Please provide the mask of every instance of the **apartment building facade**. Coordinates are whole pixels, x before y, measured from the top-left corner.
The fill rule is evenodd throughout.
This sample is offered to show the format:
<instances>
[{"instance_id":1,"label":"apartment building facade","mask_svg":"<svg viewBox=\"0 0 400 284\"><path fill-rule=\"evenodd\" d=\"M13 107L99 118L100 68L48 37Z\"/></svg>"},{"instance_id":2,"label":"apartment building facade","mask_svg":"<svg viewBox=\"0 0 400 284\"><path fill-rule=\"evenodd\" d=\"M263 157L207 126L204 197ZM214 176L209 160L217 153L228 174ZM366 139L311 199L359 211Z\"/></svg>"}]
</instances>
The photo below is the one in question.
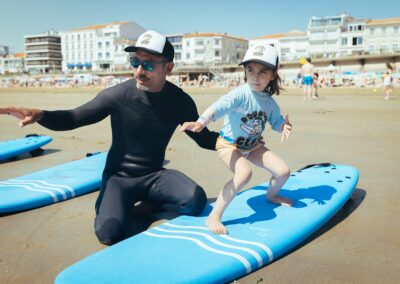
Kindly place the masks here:
<instances>
[{"instance_id":1,"label":"apartment building facade","mask_svg":"<svg viewBox=\"0 0 400 284\"><path fill-rule=\"evenodd\" d=\"M39 73L60 72L62 63L61 44L61 38L56 31L52 30L42 34L32 35L28 35L24 36L25 56L25 68L27 72L34 73Z\"/></svg>"},{"instance_id":2,"label":"apartment building facade","mask_svg":"<svg viewBox=\"0 0 400 284\"><path fill-rule=\"evenodd\" d=\"M287 33L272 34L259 37L249 40L249 46L262 42L276 46L282 61L294 61L303 57L322 58L336 58L359 55L381 55L400 52L400 18L372 20L370 19L355 19L347 14L341 14L336 16L316 17L310 17L307 32L296 31Z\"/></svg>"},{"instance_id":3,"label":"apartment building facade","mask_svg":"<svg viewBox=\"0 0 400 284\"><path fill-rule=\"evenodd\" d=\"M386 19L381 19L371 20L367 22L366 27L364 38L365 38L365 50L370 54L377 54L400 53L400 18L388 18Z\"/></svg>"},{"instance_id":4,"label":"apartment building facade","mask_svg":"<svg viewBox=\"0 0 400 284\"><path fill-rule=\"evenodd\" d=\"M182 37L182 61L187 65L204 66L225 65L238 64L243 58L248 46L248 42L246 39L230 36L226 34L214 33L196 33L192 34L187 34Z\"/></svg>"},{"instance_id":5,"label":"apartment building facade","mask_svg":"<svg viewBox=\"0 0 400 284\"><path fill-rule=\"evenodd\" d=\"M17 53L13 54L9 54L1 56L0 57L0 73L1 75L10 74L22 74L25 70L25 63L24 58L25 60L25 54L23 53Z\"/></svg>"},{"instance_id":6,"label":"apartment building facade","mask_svg":"<svg viewBox=\"0 0 400 284\"><path fill-rule=\"evenodd\" d=\"M71 71L90 70L96 71L107 70L113 71L129 67L129 59L127 53L123 51L125 47L134 43L137 38L146 30L142 27L133 21L131 22L115 22L107 24L102 24L86 27L79 28L61 32L61 36L63 60L62 69L65 72Z\"/></svg>"}]
</instances>

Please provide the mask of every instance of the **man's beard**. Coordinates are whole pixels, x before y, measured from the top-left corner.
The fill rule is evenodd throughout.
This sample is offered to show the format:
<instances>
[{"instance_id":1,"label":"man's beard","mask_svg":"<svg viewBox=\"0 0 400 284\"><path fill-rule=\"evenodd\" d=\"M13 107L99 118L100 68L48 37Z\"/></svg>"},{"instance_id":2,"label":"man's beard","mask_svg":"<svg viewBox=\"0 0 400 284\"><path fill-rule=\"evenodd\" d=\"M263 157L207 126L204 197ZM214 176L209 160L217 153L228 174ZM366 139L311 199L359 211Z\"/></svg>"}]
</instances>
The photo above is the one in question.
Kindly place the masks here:
<instances>
[{"instance_id":1,"label":"man's beard","mask_svg":"<svg viewBox=\"0 0 400 284\"><path fill-rule=\"evenodd\" d=\"M145 75L143 74L138 74L140 75L135 76L135 78L137 81L137 88L145 91L148 91L149 89L148 87L141 85L140 86L139 79L146 81L150 79Z\"/></svg>"}]
</instances>

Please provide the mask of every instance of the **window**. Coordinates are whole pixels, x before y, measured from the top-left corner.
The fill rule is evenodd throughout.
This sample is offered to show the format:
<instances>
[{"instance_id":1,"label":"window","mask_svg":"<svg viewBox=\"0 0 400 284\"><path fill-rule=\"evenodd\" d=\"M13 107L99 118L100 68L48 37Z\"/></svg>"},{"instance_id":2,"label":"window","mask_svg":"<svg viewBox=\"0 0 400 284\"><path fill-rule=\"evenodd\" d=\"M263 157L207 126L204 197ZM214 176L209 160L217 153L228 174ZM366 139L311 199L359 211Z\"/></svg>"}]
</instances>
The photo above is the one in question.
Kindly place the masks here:
<instances>
[{"instance_id":1,"label":"window","mask_svg":"<svg viewBox=\"0 0 400 284\"><path fill-rule=\"evenodd\" d=\"M106 58L109 59L110 57L110 53L108 52L106 52Z\"/></svg>"},{"instance_id":2,"label":"window","mask_svg":"<svg viewBox=\"0 0 400 284\"><path fill-rule=\"evenodd\" d=\"M358 45L362 45L363 41L362 37L353 37L352 40L352 45L354 46Z\"/></svg>"},{"instance_id":3,"label":"window","mask_svg":"<svg viewBox=\"0 0 400 284\"><path fill-rule=\"evenodd\" d=\"M393 43L393 51L398 51L399 50L398 43Z\"/></svg>"},{"instance_id":4,"label":"window","mask_svg":"<svg viewBox=\"0 0 400 284\"><path fill-rule=\"evenodd\" d=\"M382 31L381 29L383 35L386 34L386 27L382 27Z\"/></svg>"},{"instance_id":5,"label":"window","mask_svg":"<svg viewBox=\"0 0 400 284\"><path fill-rule=\"evenodd\" d=\"M398 34L399 32L399 27L397 26L396 25L393 29L394 34Z\"/></svg>"},{"instance_id":6,"label":"window","mask_svg":"<svg viewBox=\"0 0 400 284\"><path fill-rule=\"evenodd\" d=\"M374 35L375 33L375 28L370 28L369 33L371 34L369 35Z\"/></svg>"},{"instance_id":7,"label":"window","mask_svg":"<svg viewBox=\"0 0 400 284\"><path fill-rule=\"evenodd\" d=\"M98 58L101 59L102 59L102 53L100 51L98 54Z\"/></svg>"},{"instance_id":8,"label":"window","mask_svg":"<svg viewBox=\"0 0 400 284\"><path fill-rule=\"evenodd\" d=\"M109 48L110 46L110 44L107 40L105 44L106 48Z\"/></svg>"},{"instance_id":9,"label":"window","mask_svg":"<svg viewBox=\"0 0 400 284\"><path fill-rule=\"evenodd\" d=\"M215 45L220 45L220 41L222 40L218 39L215 39Z\"/></svg>"},{"instance_id":10,"label":"window","mask_svg":"<svg viewBox=\"0 0 400 284\"><path fill-rule=\"evenodd\" d=\"M219 57L220 55L220 54L219 50L216 50L215 53L215 57Z\"/></svg>"},{"instance_id":11,"label":"window","mask_svg":"<svg viewBox=\"0 0 400 284\"><path fill-rule=\"evenodd\" d=\"M102 43L100 42L98 42L98 48L101 49L102 47Z\"/></svg>"},{"instance_id":12,"label":"window","mask_svg":"<svg viewBox=\"0 0 400 284\"><path fill-rule=\"evenodd\" d=\"M195 42L195 45L198 46L203 46L204 45L204 41L203 40L199 40Z\"/></svg>"},{"instance_id":13,"label":"window","mask_svg":"<svg viewBox=\"0 0 400 284\"><path fill-rule=\"evenodd\" d=\"M190 59L190 54L188 52L186 55L186 59Z\"/></svg>"},{"instance_id":14,"label":"window","mask_svg":"<svg viewBox=\"0 0 400 284\"><path fill-rule=\"evenodd\" d=\"M342 38L341 41L341 45L343 46L347 46L347 38Z\"/></svg>"}]
</instances>

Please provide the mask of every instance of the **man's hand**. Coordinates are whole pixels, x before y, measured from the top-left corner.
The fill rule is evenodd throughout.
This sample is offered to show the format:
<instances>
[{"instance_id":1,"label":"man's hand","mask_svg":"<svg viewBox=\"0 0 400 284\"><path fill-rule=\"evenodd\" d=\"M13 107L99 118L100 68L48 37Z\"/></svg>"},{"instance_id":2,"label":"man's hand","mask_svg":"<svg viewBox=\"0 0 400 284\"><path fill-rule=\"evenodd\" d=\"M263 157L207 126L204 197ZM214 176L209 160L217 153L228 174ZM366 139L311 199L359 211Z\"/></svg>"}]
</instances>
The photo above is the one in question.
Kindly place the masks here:
<instances>
[{"instance_id":1,"label":"man's hand","mask_svg":"<svg viewBox=\"0 0 400 284\"><path fill-rule=\"evenodd\" d=\"M285 121L282 130L281 144L284 140L288 140L291 132L292 126L290 122L289 121L289 116L287 115L285 117Z\"/></svg>"},{"instance_id":2,"label":"man's hand","mask_svg":"<svg viewBox=\"0 0 400 284\"><path fill-rule=\"evenodd\" d=\"M194 132L200 132L205 127L199 122L186 122L181 126L180 131L184 131L188 130Z\"/></svg>"},{"instance_id":3,"label":"man's hand","mask_svg":"<svg viewBox=\"0 0 400 284\"><path fill-rule=\"evenodd\" d=\"M35 123L43 117L43 111L38 109L16 108L18 107L8 107L4 108L0 108L0 114L6 114L11 115L21 120L19 123L20 127L24 127L26 125Z\"/></svg>"}]
</instances>

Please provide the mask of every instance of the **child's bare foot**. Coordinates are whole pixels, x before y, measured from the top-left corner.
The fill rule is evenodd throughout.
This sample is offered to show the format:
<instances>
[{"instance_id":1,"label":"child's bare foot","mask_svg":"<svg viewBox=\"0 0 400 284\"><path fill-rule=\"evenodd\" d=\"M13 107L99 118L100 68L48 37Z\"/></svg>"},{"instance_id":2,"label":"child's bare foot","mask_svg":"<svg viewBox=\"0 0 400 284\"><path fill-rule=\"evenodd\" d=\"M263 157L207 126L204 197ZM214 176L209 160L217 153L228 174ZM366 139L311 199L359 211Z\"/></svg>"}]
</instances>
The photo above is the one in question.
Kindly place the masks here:
<instances>
[{"instance_id":1,"label":"child's bare foot","mask_svg":"<svg viewBox=\"0 0 400 284\"><path fill-rule=\"evenodd\" d=\"M273 196L274 197L267 196L268 200L273 203L285 206L292 206L293 203L291 199L277 195Z\"/></svg>"},{"instance_id":2,"label":"child's bare foot","mask_svg":"<svg viewBox=\"0 0 400 284\"><path fill-rule=\"evenodd\" d=\"M222 234L227 234L228 232L225 226L221 222L219 217L211 214L210 215L205 222L209 229L211 231L215 234L221 235Z\"/></svg>"}]
</instances>

